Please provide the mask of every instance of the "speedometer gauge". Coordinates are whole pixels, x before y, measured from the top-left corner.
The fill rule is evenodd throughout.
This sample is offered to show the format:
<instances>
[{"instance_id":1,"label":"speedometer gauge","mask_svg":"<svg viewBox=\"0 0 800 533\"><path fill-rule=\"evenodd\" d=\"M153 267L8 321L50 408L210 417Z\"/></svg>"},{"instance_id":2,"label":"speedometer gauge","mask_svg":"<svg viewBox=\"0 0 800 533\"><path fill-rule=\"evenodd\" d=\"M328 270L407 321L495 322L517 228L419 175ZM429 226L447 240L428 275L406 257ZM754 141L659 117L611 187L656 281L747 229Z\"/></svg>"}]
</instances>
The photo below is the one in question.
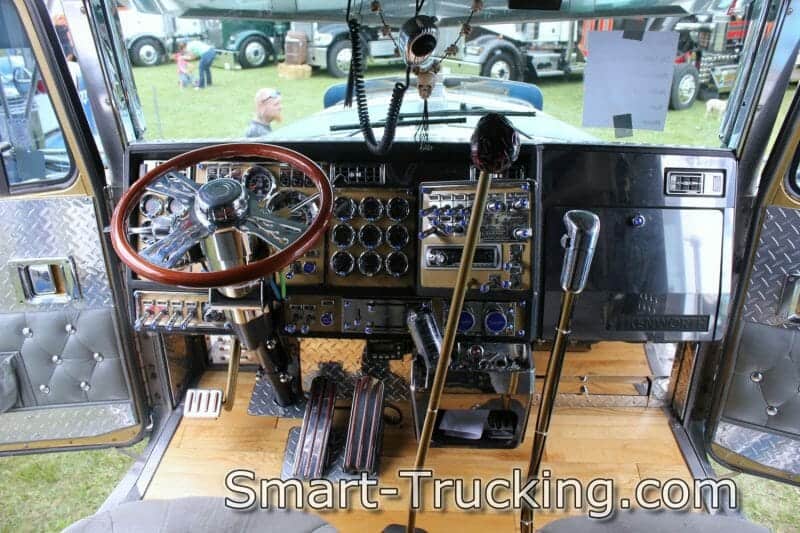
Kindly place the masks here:
<instances>
[{"instance_id":1,"label":"speedometer gauge","mask_svg":"<svg viewBox=\"0 0 800 533\"><path fill-rule=\"evenodd\" d=\"M244 175L244 184L253 196L254 195L258 200L262 200L270 195L274 190L276 186L276 180L273 174L268 170L261 166L253 166L248 169Z\"/></svg>"}]
</instances>

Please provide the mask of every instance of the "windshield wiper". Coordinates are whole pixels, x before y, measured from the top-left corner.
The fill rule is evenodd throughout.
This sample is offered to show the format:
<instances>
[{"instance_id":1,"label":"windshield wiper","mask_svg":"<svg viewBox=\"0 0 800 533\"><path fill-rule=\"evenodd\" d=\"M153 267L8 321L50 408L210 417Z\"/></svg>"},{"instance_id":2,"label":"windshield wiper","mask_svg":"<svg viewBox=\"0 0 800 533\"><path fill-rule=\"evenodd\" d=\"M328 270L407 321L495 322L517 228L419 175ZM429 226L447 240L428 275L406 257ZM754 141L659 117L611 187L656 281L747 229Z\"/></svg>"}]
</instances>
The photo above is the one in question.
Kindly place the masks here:
<instances>
[{"instance_id":1,"label":"windshield wiper","mask_svg":"<svg viewBox=\"0 0 800 533\"><path fill-rule=\"evenodd\" d=\"M438 124L466 124L465 112L454 114L459 116L454 116L451 118L435 118L427 120L427 123L431 125ZM397 127L408 126L421 125L424 120L406 120L405 117L422 117L421 113L400 115ZM348 131L362 128L359 123L352 124L330 125L330 131ZM385 127L385 121L372 122L372 127Z\"/></svg>"}]
</instances>

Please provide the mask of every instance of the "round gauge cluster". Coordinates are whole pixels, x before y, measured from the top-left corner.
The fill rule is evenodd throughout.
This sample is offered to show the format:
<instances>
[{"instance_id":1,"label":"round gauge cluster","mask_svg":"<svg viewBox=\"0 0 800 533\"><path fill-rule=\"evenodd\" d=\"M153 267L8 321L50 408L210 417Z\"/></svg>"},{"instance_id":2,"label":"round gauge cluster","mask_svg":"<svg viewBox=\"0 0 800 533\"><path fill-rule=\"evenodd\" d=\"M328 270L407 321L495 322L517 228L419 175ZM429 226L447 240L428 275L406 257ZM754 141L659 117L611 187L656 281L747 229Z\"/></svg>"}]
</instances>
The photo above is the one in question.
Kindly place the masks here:
<instances>
[{"instance_id":1,"label":"round gauge cluster","mask_svg":"<svg viewBox=\"0 0 800 533\"><path fill-rule=\"evenodd\" d=\"M265 167L258 165L254 165L245 172L243 178L243 182L245 186L254 197L259 200L263 200L272 194L275 190L277 185L275 176Z\"/></svg>"},{"instance_id":2,"label":"round gauge cluster","mask_svg":"<svg viewBox=\"0 0 800 533\"><path fill-rule=\"evenodd\" d=\"M371 277L384 273L392 277L398 278L408 273L411 261L403 250L410 244L410 231L403 223L409 216L411 209L409 201L399 196L392 197L386 200L371 195L358 198L339 196L334 201L333 212L336 222L330 230L330 241L333 252L330 258L330 267L335 274L341 277L346 277L357 270L362 276Z\"/></svg>"}]
</instances>

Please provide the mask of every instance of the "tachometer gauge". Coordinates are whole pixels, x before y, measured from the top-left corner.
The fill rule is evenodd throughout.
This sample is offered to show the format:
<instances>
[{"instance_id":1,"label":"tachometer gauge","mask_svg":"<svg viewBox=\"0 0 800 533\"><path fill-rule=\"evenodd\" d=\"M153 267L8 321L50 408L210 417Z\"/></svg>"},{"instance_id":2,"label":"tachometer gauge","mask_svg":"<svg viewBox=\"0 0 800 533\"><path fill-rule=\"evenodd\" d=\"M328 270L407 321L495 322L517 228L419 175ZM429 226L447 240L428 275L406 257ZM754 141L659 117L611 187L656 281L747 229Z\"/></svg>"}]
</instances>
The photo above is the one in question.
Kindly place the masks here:
<instances>
[{"instance_id":1,"label":"tachometer gauge","mask_svg":"<svg viewBox=\"0 0 800 533\"><path fill-rule=\"evenodd\" d=\"M274 190L276 186L276 180L273 174L268 170L261 166L252 166L244 173L244 184L247 188L258 200L262 200L270 195Z\"/></svg>"},{"instance_id":2,"label":"tachometer gauge","mask_svg":"<svg viewBox=\"0 0 800 533\"><path fill-rule=\"evenodd\" d=\"M160 197L150 194L145 194L140 201L139 205L141 213L148 218L152 219L163 214L165 207L165 201Z\"/></svg>"},{"instance_id":3,"label":"tachometer gauge","mask_svg":"<svg viewBox=\"0 0 800 533\"><path fill-rule=\"evenodd\" d=\"M319 211L316 199L312 200L309 196L301 192L292 190L279 192L271 197L267 205L268 210L280 216L309 225L317 215Z\"/></svg>"}]
</instances>

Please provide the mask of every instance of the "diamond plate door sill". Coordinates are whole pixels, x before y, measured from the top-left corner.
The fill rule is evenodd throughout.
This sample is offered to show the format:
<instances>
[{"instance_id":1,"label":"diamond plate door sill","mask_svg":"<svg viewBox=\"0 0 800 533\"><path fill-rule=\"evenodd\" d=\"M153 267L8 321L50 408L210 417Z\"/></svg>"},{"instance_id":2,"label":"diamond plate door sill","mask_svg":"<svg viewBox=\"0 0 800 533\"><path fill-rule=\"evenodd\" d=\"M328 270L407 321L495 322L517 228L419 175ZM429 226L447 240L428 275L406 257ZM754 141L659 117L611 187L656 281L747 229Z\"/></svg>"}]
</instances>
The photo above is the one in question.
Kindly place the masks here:
<instances>
[{"instance_id":1,"label":"diamond plate door sill","mask_svg":"<svg viewBox=\"0 0 800 533\"><path fill-rule=\"evenodd\" d=\"M63 406L48 408L27 409L7 412L0 415L0 444L8 444L48 440L76 439L94 437L137 425L131 402L117 402L102 405Z\"/></svg>"},{"instance_id":2,"label":"diamond plate door sill","mask_svg":"<svg viewBox=\"0 0 800 533\"><path fill-rule=\"evenodd\" d=\"M788 472L796 476L800 476L800 444L794 439L784 436L731 423L723 420L719 424L715 433L713 442L746 458L762 465L778 470Z\"/></svg>"}]
</instances>

